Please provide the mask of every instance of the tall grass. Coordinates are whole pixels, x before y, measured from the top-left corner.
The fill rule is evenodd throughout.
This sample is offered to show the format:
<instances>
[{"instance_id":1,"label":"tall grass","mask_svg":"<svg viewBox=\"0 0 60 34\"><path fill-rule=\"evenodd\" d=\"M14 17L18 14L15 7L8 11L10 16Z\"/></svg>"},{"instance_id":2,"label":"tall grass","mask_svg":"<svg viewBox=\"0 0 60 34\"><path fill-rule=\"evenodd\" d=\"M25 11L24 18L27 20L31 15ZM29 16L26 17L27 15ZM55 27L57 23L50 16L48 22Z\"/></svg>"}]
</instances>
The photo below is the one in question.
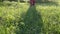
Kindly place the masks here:
<instances>
[{"instance_id":1,"label":"tall grass","mask_svg":"<svg viewBox=\"0 0 60 34\"><path fill-rule=\"evenodd\" d=\"M44 4L36 4L36 6L34 7L30 7L28 3L26 5L25 3L20 3L19 6L17 4L11 4L11 5L9 5L7 4L7 5L0 6L0 34L21 34L22 33L22 34L60 34L60 6L59 5L57 6L57 5L49 5L49 4L45 4L45 3ZM41 23L42 22L42 24ZM42 26L41 25L42 25ZM41 26L41 27L40 27Z\"/></svg>"}]
</instances>

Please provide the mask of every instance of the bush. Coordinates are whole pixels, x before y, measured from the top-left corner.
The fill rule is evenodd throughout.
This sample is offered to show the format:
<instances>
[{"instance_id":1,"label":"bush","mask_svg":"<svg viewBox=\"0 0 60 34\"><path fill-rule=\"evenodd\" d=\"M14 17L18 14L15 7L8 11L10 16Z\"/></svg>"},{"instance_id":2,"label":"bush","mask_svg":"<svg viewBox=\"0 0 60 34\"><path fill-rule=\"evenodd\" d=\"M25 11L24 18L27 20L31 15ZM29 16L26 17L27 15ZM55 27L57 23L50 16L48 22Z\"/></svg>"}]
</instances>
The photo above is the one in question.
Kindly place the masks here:
<instances>
[{"instance_id":1,"label":"bush","mask_svg":"<svg viewBox=\"0 0 60 34\"><path fill-rule=\"evenodd\" d=\"M35 0L38 2L55 2L55 0Z\"/></svg>"}]
</instances>

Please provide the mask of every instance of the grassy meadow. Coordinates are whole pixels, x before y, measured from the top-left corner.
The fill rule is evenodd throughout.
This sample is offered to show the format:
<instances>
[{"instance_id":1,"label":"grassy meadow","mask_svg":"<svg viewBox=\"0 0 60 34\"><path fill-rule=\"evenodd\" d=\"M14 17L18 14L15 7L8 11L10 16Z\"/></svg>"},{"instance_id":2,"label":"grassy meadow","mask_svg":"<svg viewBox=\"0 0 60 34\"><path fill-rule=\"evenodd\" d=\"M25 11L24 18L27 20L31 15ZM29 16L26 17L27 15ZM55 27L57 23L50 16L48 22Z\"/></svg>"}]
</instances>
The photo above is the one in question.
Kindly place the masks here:
<instances>
[{"instance_id":1,"label":"grassy meadow","mask_svg":"<svg viewBox=\"0 0 60 34\"><path fill-rule=\"evenodd\" d=\"M36 3L36 5L34 6L30 6L30 4L28 3L19 3L17 4L16 2L14 3L15 2L11 3L6 3L2 2L4 3L0 2L0 34L60 34L60 3Z\"/></svg>"}]
</instances>

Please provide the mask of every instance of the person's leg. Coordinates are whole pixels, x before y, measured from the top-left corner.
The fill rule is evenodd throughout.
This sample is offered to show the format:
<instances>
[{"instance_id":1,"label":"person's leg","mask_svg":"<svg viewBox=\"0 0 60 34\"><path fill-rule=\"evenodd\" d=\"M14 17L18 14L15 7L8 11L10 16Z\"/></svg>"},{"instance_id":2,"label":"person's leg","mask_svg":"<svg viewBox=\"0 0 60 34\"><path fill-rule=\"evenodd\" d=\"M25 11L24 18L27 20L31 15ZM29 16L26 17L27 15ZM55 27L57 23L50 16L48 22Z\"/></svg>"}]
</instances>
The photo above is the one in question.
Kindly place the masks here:
<instances>
[{"instance_id":1,"label":"person's leg","mask_svg":"<svg viewBox=\"0 0 60 34\"><path fill-rule=\"evenodd\" d=\"M35 4L35 0L33 0L33 7Z\"/></svg>"},{"instance_id":2,"label":"person's leg","mask_svg":"<svg viewBox=\"0 0 60 34\"><path fill-rule=\"evenodd\" d=\"M30 1L30 6L34 6L35 5L35 1Z\"/></svg>"}]
</instances>

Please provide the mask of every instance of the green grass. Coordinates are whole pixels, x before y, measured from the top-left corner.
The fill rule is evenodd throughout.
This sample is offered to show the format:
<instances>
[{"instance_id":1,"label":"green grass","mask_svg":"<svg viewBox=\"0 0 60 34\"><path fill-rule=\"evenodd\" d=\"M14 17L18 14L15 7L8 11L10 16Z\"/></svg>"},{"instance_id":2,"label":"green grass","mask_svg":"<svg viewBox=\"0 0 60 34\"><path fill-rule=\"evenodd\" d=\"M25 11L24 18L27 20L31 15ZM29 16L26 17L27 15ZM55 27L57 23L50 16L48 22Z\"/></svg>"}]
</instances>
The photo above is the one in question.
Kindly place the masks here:
<instances>
[{"instance_id":1,"label":"green grass","mask_svg":"<svg viewBox=\"0 0 60 34\"><path fill-rule=\"evenodd\" d=\"M0 6L0 34L60 34L60 5L51 4L47 3L47 4L44 3L40 4L36 4L36 5L31 7L29 4L23 3L18 4L20 5L12 4L11 5L11 6L6 5L4 6Z\"/></svg>"}]
</instances>

